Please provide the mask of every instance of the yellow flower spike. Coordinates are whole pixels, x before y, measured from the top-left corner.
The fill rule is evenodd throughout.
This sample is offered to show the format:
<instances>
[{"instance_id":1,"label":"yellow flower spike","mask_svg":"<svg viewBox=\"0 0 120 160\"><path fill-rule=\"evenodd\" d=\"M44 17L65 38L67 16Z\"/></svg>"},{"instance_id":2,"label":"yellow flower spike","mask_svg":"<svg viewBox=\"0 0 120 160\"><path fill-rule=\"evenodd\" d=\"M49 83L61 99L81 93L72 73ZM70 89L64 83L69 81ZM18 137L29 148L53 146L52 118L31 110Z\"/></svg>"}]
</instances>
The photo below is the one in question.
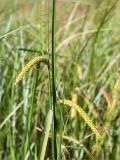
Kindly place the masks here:
<instances>
[{"instance_id":1,"label":"yellow flower spike","mask_svg":"<svg viewBox=\"0 0 120 160\"><path fill-rule=\"evenodd\" d=\"M75 109L80 115L83 119L88 125L91 129L93 132L94 134L95 132L96 136L98 136L99 138L100 134L99 131L97 129L94 124L93 124L91 120L88 116L86 112L84 111L83 110L81 107L69 100L63 99L61 100L60 101L59 99L58 104L63 104Z\"/></svg>"},{"instance_id":2,"label":"yellow flower spike","mask_svg":"<svg viewBox=\"0 0 120 160\"><path fill-rule=\"evenodd\" d=\"M19 81L21 81L23 77L29 70L33 65L39 62L41 62L47 64L49 67L49 61L46 57L42 56L38 56L29 61L23 69L19 74L16 79L15 84L19 83Z\"/></svg>"}]
</instances>

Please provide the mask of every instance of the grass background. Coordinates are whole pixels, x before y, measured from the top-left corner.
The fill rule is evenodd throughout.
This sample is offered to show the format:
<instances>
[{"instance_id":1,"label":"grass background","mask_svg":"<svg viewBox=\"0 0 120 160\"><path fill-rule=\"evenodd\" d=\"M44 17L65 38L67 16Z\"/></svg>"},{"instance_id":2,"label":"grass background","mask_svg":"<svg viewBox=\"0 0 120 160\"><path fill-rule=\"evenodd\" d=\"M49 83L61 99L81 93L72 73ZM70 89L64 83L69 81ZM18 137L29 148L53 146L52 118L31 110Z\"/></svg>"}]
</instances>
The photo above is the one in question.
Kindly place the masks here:
<instances>
[{"instance_id":1,"label":"grass background","mask_svg":"<svg viewBox=\"0 0 120 160\"><path fill-rule=\"evenodd\" d=\"M102 160L120 160L120 103L119 98L120 88L119 84L120 80L120 47L119 43L120 39L120 16L119 12L120 8L120 1L110 0L101 1L90 0L86 1L78 0L56 0L56 10L55 55L55 64L56 68L55 72L56 92L57 99L67 98L78 104L84 109L100 131L102 135L100 139L96 139L87 125L75 111L61 105L56 105L57 141L57 151L58 159L69 160L85 160L89 159ZM50 86L51 82L51 74L47 67L42 64L38 64L33 67L22 80L19 85L15 86L15 78L21 70L30 59L39 55L45 55L51 61L51 43L52 21L52 0L30 0L3 0L0 5L0 160L43 159L52 159L51 138L52 140L52 127L51 123L52 119ZM27 130L30 122L29 131Z\"/></svg>"}]
</instances>

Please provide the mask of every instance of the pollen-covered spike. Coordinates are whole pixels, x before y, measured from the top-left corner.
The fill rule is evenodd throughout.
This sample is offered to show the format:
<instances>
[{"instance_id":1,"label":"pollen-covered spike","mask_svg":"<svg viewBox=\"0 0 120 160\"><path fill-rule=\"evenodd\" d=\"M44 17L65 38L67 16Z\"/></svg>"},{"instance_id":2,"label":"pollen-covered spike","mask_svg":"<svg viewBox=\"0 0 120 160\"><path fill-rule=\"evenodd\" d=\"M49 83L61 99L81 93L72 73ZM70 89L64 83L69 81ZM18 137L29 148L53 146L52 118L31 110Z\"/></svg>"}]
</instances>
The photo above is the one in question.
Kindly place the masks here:
<instances>
[{"instance_id":1,"label":"pollen-covered spike","mask_svg":"<svg viewBox=\"0 0 120 160\"><path fill-rule=\"evenodd\" d=\"M39 62L47 64L49 68L49 61L46 57L42 56L38 56L29 61L23 69L19 74L16 79L15 84L16 86L17 82L18 84L20 80L21 81L23 77L29 70L33 65Z\"/></svg>"},{"instance_id":2,"label":"pollen-covered spike","mask_svg":"<svg viewBox=\"0 0 120 160\"><path fill-rule=\"evenodd\" d=\"M77 112L78 110L78 112L85 122L86 122L93 132L94 133L99 137L100 135L99 131L97 129L94 124L93 124L91 120L88 116L86 112L79 106L71 101L69 100L63 99L58 101L59 104L63 104L75 109Z\"/></svg>"}]
</instances>

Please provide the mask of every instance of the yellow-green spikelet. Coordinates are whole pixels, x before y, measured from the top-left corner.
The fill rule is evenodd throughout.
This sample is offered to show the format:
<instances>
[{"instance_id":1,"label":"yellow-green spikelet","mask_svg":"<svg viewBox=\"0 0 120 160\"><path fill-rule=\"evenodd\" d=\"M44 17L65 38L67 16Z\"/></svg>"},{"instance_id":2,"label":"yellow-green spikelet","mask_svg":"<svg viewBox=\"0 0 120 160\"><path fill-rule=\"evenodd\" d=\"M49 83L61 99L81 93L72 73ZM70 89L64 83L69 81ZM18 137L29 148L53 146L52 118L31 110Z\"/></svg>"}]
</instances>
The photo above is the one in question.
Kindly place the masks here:
<instances>
[{"instance_id":1,"label":"yellow-green spikelet","mask_svg":"<svg viewBox=\"0 0 120 160\"><path fill-rule=\"evenodd\" d=\"M21 81L23 77L33 65L39 62L41 62L47 64L49 67L49 61L46 57L42 56L38 56L29 61L23 69L19 74L16 79L15 84L19 83L19 81Z\"/></svg>"},{"instance_id":2,"label":"yellow-green spikelet","mask_svg":"<svg viewBox=\"0 0 120 160\"><path fill-rule=\"evenodd\" d=\"M83 109L79 106L71 101L69 100L63 99L58 101L59 104L63 104L73 108L77 111L78 111L78 112L81 116L85 122L86 122L93 132L94 133L98 136L100 136L100 134L96 127L95 126L92 122L90 118L88 116L84 110L83 112Z\"/></svg>"}]
</instances>

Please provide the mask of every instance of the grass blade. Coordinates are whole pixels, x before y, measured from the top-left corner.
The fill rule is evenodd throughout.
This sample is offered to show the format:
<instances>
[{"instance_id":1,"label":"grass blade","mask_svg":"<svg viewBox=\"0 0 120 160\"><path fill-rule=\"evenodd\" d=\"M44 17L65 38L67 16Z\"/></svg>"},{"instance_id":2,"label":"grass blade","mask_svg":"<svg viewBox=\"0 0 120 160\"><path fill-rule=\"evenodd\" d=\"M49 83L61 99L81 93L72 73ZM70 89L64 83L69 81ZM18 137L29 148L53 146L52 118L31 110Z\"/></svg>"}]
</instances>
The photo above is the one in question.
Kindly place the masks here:
<instances>
[{"instance_id":1,"label":"grass blade","mask_svg":"<svg viewBox=\"0 0 120 160\"><path fill-rule=\"evenodd\" d=\"M44 160L45 158L45 153L47 148L47 144L48 140L51 127L52 123L53 114L52 110L50 110L47 116L46 126L45 130L45 134L42 147L40 158L40 160Z\"/></svg>"}]
</instances>

